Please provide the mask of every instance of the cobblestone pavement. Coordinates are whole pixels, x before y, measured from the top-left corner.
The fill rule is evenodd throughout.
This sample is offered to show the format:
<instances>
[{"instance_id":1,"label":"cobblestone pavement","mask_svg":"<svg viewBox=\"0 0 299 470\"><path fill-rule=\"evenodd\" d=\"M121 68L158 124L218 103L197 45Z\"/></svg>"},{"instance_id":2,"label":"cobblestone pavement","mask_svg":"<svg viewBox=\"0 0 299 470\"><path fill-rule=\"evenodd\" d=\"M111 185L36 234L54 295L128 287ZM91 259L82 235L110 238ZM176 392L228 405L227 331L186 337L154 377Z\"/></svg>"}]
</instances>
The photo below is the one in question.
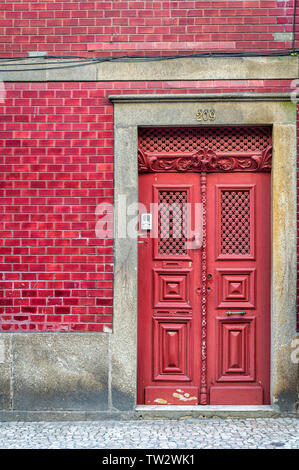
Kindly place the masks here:
<instances>
[{"instance_id":1,"label":"cobblestone pavement","mask_svg":"<svg viewBox=\"0 0 299 470\"><path fill-rule=\"evenodd\" d=\"M299 449L299 421L295 418L259 418L237 419L230 418L224 419L213 419L157 420L115 421L47 422L0 422L0 449L127 449L248 449Z\"/></svg>"}]
</instances>

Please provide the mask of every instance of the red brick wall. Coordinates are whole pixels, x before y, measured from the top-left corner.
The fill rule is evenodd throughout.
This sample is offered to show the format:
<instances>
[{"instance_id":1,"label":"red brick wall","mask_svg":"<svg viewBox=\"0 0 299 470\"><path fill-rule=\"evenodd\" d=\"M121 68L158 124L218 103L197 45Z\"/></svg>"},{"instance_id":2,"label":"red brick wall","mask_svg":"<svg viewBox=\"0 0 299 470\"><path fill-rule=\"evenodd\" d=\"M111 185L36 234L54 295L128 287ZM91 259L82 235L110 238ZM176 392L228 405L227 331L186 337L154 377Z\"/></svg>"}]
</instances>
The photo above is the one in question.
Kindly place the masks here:
<instances>
[{"instance_id":1,"label":"red brick wall","mask_svg":"<svg viewBox=\"0 0 299 470\"><path fill-rule=\"evenodd\" d=\"M181 0L177 1L106 1L46 0L40 1L18 0L2 0L0 7L0 56L26 56L29 51L46 51L53 54L68 55L121 55L129 53L147 54L192 53L203 51L215 51L226 50L230 51L272 49L284 49L292 46L291 41L280 40L274 37L275 33L292 32L294 0L200 1Z\"/></svg>"},{"instance_id":2,"label":"red brick wall","mask_svg":"<svg viewBox=\"0 0 299 470\"><path fill-rule=\"evenodd\" d=\"M0 260L1 264L0 295L0 330L9 331L103 331L104 325L112 326L112 281L113 243L111 239L102 240L95 236L95 227L98 217L95 213L96 206L103 202L113 202L113 107L106 97L110 94L227 92L231 91L288 92L290 88L289 80L234 80L228 81L109 82L25 83L6 84L6 98L0 108L0 171L1 221Z\"/></svg>"}]
</instances>

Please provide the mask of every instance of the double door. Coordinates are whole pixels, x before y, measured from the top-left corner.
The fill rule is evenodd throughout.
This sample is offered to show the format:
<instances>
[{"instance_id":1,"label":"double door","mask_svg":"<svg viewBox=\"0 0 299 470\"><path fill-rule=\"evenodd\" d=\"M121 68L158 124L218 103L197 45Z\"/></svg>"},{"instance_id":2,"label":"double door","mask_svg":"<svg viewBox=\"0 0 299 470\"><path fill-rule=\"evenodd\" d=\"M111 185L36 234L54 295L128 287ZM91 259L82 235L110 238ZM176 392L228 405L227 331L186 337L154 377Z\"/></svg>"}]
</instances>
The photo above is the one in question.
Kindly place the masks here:
<instances>
[{"instance_id":1,"label":"double door","mask_svg":"<svg viewBox=\"0 0 299 470\"><path fill-rule=\"evenodd\" d=\"M156 405L239 404L248 405L269 403L270 349L270 173L248 172L224 173L148 173L139 175L139 190L140 216L138 246L138 404Z\"/></svg>"}]
</instances>

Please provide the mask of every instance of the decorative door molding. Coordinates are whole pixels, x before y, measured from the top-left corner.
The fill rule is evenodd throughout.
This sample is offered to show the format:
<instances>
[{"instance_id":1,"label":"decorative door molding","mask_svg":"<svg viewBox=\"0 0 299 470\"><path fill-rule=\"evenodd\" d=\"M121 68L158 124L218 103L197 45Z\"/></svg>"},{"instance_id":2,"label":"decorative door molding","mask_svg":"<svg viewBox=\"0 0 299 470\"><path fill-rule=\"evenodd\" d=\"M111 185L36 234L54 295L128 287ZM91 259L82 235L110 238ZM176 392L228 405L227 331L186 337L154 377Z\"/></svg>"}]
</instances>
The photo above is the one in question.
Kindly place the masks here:
<instances>
[{"instance_id":1,"label":"decorative door molding","mask_svg":"<svg viewBox=\"0 0 299 470\"><path fill-rule=\"evenodd\" d=\"M272 256L271 355L271 401L273 405L284 400L283 395L296 397L296 376L297 366L291 362L292 342L296 334L296 174L297 165L296 106L286 95L275 94L258 96L249 94L236 96L212 96L210 102L208 95L184 96L156 95L130 96L118 95L110 98L114 105L114 120L115 140L114 144L115 184L115 228L120 223L118 219L118 207L122 202L121 195L126 194L128 205L138 201L138 129L154 127L192 127L213 129L223 126L272 126L272 132L272 230ZM136 402L137 364L137 239L127 238L115 238L114 245L115 260L114 277L114 307L113 330L110 342L110 351L112 359L111 378L112 376L111 401L112 405L124 410L132 409ZM221 151L208 145L203 148L196 147L188 156L192 164L203 165L198 153L206 160L205 168L220 165L218 155ZM196 114L204 101L204 108L216 108L216 121L204 125L196 123ZM263 171L269 171L270 158L265 149L252 151L250 156L257 156L261 159L252 159L252 164ZM215 152L207 156L206 147ZM230 150L230 165L235 157ZM196 159L190 159L190 154L197 154ZM141 160L146 170L148 161ZM120 404L119 396L123 396L123 404ZM128 214L127 224L132 219ZM145 149L141 149L144 154L149 152ZM180 157L185 157L183 149Z\"/></svg>"},{"instance_id":2,"label":"decorative door molding","mask_svg":"<svg viewBox=\"0 0 299 470\"><path fill-rule=\"evenodd\" d=\"M272 160L272 139L270 126L216 127L202 127L198 126L189 128L143 128L139 129L138 146L138 173L161 172L211 172L254 171L270 171Z\"/></svg>"},{"instance_id":3,"label":"decorative door molding","mask_svg":"<svg viewBox=\"0 0 299 470\"><path fill-rule=\"evenodd\" d=\"M248 171L252 172L257 171L271 171L272 155L272 146L270 145L263 151L252 155L236 154L230 154L228 155L214 152L207 147L193 154L180 156L174 154L170 155L148 154L139 149L138 152L138 169L139 173L157 172L217 172Z\"/></svg>"}]
</instances>

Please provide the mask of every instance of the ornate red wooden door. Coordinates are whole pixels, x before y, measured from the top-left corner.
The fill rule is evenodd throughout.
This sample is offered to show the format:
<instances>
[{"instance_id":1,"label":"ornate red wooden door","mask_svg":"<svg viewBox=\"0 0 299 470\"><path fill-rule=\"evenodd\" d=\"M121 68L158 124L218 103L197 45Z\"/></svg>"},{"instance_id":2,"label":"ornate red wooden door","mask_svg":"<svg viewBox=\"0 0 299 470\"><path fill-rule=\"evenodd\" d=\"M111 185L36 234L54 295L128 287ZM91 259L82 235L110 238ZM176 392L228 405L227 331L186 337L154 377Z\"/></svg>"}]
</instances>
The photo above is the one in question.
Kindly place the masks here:
<instances>
[{"instance_id":1,"label":"ornate red wooden door","mask_svg":"<svg viewBox=\"0 0 299 470\"><path fill-rule=\"evenodd\" d=\"M210 404L214 405L235 404L251 405L269 403L270 377L270 182L271 148L268 140L264 150L237 156L227 152L218 154L206 147L195 154L155 158L142 152L139 162L139 198L140 204L138 290L138 403L151 405L164 404Z\"/></svg>"}]
</instances>

